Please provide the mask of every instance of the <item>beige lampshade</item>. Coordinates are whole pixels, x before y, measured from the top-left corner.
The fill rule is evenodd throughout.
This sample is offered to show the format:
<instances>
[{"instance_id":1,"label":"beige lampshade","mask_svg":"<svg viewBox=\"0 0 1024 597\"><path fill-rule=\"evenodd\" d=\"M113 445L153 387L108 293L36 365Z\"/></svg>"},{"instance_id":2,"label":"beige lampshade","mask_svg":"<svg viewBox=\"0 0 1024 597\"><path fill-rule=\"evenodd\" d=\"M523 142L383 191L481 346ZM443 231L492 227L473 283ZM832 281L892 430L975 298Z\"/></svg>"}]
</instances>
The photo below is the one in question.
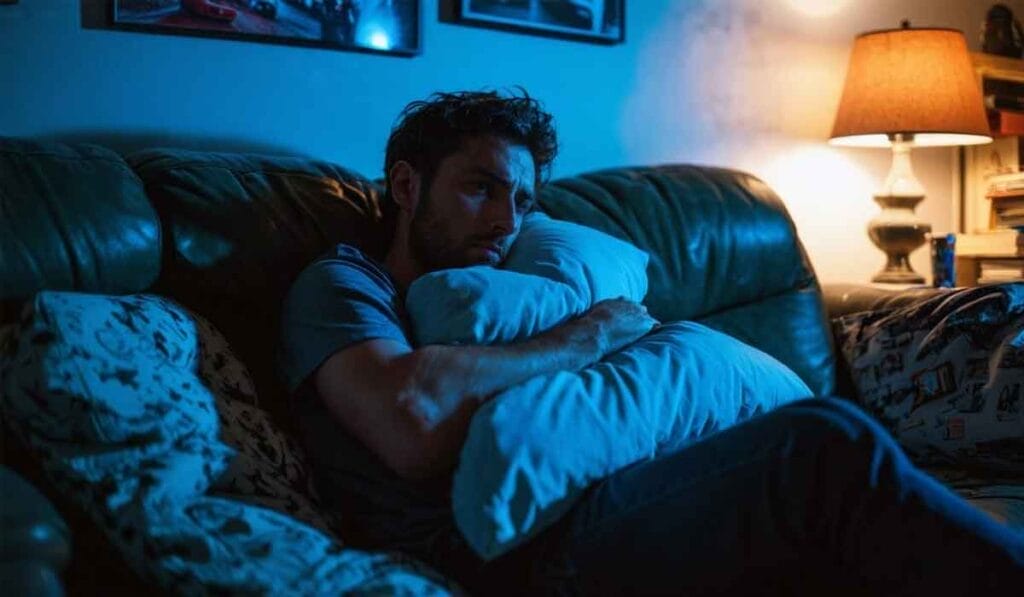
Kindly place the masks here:
<instances>
[{"instance_id":1,"label":"beige lampshade","mask_svg":"<svg viewBox=\"0 0 1024 597\"><path fill-rule=\"evenodd\" d=\"M830 139L831 144L876 147L889 147L889 134L914 133L914 145L955 145L985 143L991 141L981 94L963 34L958 30L931 28L905 28L864 33L856 38L850 59L842 96Z\"/></svg>"}]
</instances>

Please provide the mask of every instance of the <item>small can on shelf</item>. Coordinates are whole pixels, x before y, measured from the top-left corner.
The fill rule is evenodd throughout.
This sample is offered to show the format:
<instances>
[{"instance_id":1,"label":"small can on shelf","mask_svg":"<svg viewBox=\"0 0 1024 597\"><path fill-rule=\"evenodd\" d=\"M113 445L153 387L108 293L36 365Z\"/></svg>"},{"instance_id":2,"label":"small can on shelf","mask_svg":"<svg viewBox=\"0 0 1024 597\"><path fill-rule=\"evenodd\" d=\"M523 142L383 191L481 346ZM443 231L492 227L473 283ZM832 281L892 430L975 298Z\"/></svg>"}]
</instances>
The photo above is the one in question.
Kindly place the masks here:
<instances>
[{"instance_id":1,"label":"small can on shelf","mask_svg":"<svg viewBox=\"0 0 1024 597\"><path fill-rule=\"evenodd\" d=\"M955 286L956 277L955 268L955 247L956 237L953 233L940 236L933 236L930 241L932 270L933 276L933 286L937 288L942 287L950 288Z\"/></svg>"}]
</instances>

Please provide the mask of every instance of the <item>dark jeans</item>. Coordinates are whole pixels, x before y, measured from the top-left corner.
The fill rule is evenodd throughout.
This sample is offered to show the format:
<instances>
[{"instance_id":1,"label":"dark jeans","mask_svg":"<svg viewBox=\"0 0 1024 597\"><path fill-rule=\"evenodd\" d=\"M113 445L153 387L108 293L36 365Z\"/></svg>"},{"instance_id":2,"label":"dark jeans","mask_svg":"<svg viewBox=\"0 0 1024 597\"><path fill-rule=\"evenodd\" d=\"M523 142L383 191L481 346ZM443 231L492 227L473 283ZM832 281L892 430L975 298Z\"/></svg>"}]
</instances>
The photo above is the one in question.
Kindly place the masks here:
<instances>
[{"instance_id":1,"label":"dark jeans","mask_svg":"<svg viewBox=\"0 0 1024 597\"><path fill-rule=\"evenodd\" d=\"M772 594L993 595L1014 593L1024 586L1024 534L994 520L913 466L886 431L853 405L838 398L796 402L715 435L671 455L632 465L593 487L564 519L523 547L486 564L471 554L453 527L436 536L422 556L479 594L513 593L602 594Z\"/></svg>"}]
</instances>

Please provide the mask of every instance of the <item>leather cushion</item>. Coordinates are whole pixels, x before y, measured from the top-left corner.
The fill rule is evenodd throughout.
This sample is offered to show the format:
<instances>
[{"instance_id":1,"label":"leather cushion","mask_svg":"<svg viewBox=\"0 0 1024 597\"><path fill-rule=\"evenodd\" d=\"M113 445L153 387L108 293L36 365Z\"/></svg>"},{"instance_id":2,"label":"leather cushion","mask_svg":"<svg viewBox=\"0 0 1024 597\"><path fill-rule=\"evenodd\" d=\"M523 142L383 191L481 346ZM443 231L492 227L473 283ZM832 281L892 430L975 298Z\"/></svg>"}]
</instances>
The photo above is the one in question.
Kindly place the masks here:
<instances>
[{"instance_id":1,"label":"leather cushion","mask_svg":"<svg viewBox=\"0 0 1024 597\"><path fill-rule=\"evenodd\" d=\"M834 319L843 315L864 311L872 311L904 307L938 295L954 291L948 288L913 288L900 290L896 289L879 288L862 284L825 284L822 289L829 317Z\"/></svg>"},{"instance_id":2,"label":"leather cushion","mask_svg":"<svg viewBox=\"0 0 1024 597\"><path fill-rule=\"evenodd\" d=\"M98 146L46 143L0 137L0 280L0 300L8 306L0 311L5 322L13 320L15 312L13 306L43 289L75 290L112 293L141 292L153 282L159 270L160 232L155 213L146 197L140 181L118 154Z\"/></svg>"}]
</instances>

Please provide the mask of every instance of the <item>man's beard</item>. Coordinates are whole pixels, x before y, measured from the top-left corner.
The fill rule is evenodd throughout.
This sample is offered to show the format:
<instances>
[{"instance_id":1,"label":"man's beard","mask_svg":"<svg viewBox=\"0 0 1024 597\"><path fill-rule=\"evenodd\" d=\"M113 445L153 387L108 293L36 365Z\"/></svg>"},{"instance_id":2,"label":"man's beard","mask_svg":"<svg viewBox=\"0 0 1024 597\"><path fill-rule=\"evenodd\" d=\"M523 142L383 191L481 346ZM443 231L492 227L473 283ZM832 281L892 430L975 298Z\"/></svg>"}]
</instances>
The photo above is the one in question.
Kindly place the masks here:
<instances>
[{"instance_id":1,"label":"man's beard","mask_svg":"<svg viewBox=\"0 0 1024 597\"><path fill-rule=\"evenodd\" d=\"M446 232L444 224L433 211L431 202L425 188L421 193L416 210L411 221L410 244L413 256L419 263L425 272L458 267L466 265L464 257L460 255L460 247L453 247L453 241Z\"/></svg>"}]
</instances>

